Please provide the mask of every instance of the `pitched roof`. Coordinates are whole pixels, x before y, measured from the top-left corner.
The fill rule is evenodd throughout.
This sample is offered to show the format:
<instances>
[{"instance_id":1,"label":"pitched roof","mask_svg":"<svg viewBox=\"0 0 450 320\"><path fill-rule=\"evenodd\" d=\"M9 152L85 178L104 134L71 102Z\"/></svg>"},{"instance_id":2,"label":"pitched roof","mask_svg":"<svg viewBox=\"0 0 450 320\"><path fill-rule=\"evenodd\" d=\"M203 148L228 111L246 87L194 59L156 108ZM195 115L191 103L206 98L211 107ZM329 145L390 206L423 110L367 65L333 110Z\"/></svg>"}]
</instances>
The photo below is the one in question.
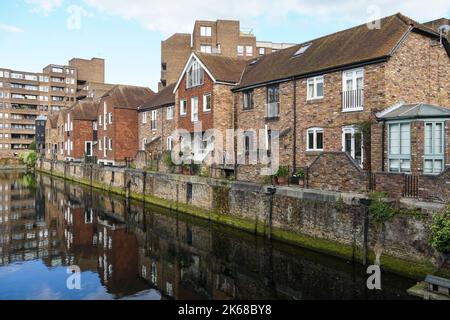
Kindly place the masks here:
<instances>
[{"instance_id":1,"label":"pitched roof","mask_svg":"<svg viewBox=\"0 0 450 320\"><path fill-rule=\"evenodd\" d=\"M248 64L240 82L234 89L240 89L260 85L265 83L285 80L289 78L323 73L335 69L386 59L393 53L404 37L411 30L427 34L433 37L439 36L436 32L398 13L380 20L380 29L371 29L365 24L332 34L261 57ZM295 55L299 50L310 45L303 54Z\"/></svg>"},{"instance_id":2,"label":"pitched roof","mask_svg":"<svg viewBox=\"0 0 450 320\"><path fill-rule=\"evenodd\" d=\"M205 66L214 78L215 80L220 82L235 83L239 82L242 74L247 63L245 60L218 55L196 52L195 54L199 59Z\"/></svg>"},{"instance_id":3,"label":"pitched roof","mask_svg":"<svg viewBox=\"0 0 450 320\"><path fill-rule=\"evenodd\" d=\"M91 121L96 120L97 116L98 108L98 104L96 103L91 99L85 99L78 101L70 110L73 120L89 120Z\"/></svg>"},{"instance_id":4,"label":"pitched roof","mask_svg":"<svg viewBox=\"0 0 450 320\"><path fill-rule=\"evenodd\" d=\"M439 106L421 103L417 104L399 104L382 112L377 115L378 119L385 120L404 120L408 119L431 118L450 118L450 109Z\"/></svg>"},{"instance_id":5,"label":"pitched roof","mask_svg":"<svg viewBox=\"0 0 450 320\"><path fill-rule=\"evenodd\" d=\"M142 105L138 109L141 111L146 111L160 108L161 107L169 105L173 105L175 102L175 95L173 92L175 87L175 83L170 85L169 85L156 94Z\"/></svg>"},{"instance_id":6,"label":"pitched roof","mask_svg":"<svg viewBox=\"0 0 450 320\"><path fill-rule=\"evenodd\" d=\"M123 85L116 85L110 90L101 97L103 98L109 96L111 100L110 102L113 108L136 109L146 101L153 97L155 93L151 89L144 87L131 86Z\"/></svg>"}]
</instances>

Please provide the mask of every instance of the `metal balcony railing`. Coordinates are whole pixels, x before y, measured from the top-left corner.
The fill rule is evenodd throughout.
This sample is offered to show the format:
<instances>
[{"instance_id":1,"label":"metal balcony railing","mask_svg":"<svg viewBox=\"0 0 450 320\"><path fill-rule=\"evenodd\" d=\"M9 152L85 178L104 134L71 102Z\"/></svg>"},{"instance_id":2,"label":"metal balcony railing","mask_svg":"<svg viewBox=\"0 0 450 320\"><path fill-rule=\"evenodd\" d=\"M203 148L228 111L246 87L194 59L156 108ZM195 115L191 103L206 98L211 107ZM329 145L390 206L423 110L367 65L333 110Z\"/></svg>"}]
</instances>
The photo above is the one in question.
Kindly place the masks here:
<instances>
[{"instance_id":1,"label":"metal balcony railing","mask_svg":"<svg viewBox=\"0 0 450 320\"><path fill-rule=\"evenodd\" d=\"M364 104L364 90L362 89L358 89L356 90L351 90L342 92L342 107L344 112L347 111L358 111L363 110Z\"/></svg>"}]
</instances>

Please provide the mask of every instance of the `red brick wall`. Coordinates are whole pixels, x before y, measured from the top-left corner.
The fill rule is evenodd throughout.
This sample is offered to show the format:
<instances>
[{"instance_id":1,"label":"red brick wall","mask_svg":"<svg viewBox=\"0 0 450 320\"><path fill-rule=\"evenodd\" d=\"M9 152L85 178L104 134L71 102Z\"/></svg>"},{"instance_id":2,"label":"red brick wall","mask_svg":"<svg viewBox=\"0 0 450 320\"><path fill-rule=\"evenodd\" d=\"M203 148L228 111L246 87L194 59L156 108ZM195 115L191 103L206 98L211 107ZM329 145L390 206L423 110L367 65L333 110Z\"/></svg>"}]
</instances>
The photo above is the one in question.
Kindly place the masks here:
<instances>
[{"instance_id":1,"label":"red brick wall","mask_svg":"<svg viewBox=\"0 0 450 320\"><path fill-rule=\"evenodd\" d=\"M183 77L176 93L176 103L175 114L177 121L177 128L184 129L194 133L194 125L191 120L191 98L198 97L198 103L199 119L202 123L202 127L203 131L214 128L214 98L213 89L214 85L213 81L205 71L204 76L204 84L200 86L188 89L186 89L186 76ZM211 94L212 111L207 112L203 112L203 95ZM187 112L186 116L180 116L180 102L185 99L187 102Z\"/></svg>"},{"instance_id":2,"label":"red brick wall","mask_svg":"<svg viewBox=\"0 0 450 320\"><path fill-rule=\"evenodd\" d=\"M73 135L73 150L71 153L72 157L76 159L80 159L84 157L85 151L85 141L92 141L93 137L93 132L92 121L73 120Z\"/></svg>"}]
</instances>

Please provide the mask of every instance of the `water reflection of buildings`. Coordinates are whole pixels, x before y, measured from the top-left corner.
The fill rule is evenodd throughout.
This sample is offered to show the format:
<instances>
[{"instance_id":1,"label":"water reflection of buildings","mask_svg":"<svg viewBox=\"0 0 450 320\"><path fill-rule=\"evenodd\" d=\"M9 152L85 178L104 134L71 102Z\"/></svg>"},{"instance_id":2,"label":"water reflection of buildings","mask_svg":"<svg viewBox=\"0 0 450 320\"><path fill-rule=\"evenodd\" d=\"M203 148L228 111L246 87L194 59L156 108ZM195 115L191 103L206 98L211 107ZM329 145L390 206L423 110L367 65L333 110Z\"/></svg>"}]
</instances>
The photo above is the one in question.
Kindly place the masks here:
<instances>
[{"instance_id":1,"label":"water reflection of buildings","mask_svg":"<svg viewBox=\"0 0 450 320\"><path fill-rule=\"evenodd\" d=\"M11 176L6 180L0 176L1 185L1 260L3 264L30 259L42 259L48 267L78 265L82 270L97 273L101 283L109 293L120 298L154 288L160 292L163 299L354 299L378 298L365 287L365 272L360 268L349 266L346 262L299 250L288 246L266 243L263 239L219 227L205 222L195 221L174 213L146 208L141 204L127 205L122 198L111 196L45 176L39 177L36 192L31 192L20 184L14 183L17 177ZM398 289L395 278L389 279L383 276L384 283L390 283L391 287L384 286L380 298L398 298Z\"/></svg>"},{"instance_id":2,"label":"water reflection of buildings","mask_svg":"<svg viewBox=\"0 0 450 320\"><path fill-rule=\"evenodd\" d=\"M41 259L47 260L53 243L54 230L46 223L45 214L45 204L42 200L43 195L34 188L34 181L32 177L18 173L0 172L0 265L4 265L19 262Z\"/></svg>"}]
</instances>

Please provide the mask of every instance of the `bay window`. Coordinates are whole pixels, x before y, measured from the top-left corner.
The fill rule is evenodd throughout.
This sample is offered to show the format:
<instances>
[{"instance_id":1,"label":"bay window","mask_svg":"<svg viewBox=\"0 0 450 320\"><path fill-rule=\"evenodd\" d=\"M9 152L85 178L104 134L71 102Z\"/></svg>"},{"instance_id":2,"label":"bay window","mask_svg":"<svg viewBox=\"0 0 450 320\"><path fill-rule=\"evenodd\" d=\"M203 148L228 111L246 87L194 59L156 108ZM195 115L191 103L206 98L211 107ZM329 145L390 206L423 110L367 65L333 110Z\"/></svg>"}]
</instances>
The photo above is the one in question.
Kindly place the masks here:
<instances>
[{"instance_id":1,"label":"bay window","mask_svg":"<svg viewBox=\"0 0 450 320\"><path fill-rule=\"evenodd\" d=\"M393 123L388 125L388 159L389 163L388 167L390 172L411 172L411 127L409 122L402 123Z\"/></svg>"}]
</instances>

